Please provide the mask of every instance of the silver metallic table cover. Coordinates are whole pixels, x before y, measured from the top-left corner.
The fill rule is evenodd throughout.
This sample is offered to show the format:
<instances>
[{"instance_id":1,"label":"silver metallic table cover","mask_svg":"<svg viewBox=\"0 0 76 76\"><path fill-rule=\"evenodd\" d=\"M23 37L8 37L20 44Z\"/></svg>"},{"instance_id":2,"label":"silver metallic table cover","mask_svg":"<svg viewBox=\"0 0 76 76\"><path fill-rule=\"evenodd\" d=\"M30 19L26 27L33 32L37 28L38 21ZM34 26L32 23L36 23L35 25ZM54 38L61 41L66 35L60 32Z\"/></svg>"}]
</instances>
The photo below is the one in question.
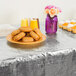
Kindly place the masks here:
<instances>
[{"instance_id":1,"label":"silver metallic table cover","mask_svg":"<svg viewBox=\"0 0 76 76\"><path fill-rule=\"evenodd\" d=\"M76 76L76 52L74 48L76 47L76 35L60 29L59 28L57 34L53 35L46 35L47 37L46 41L42 43L35 45L29 45L31 46L25 45L27 46L23 45L14 44L7 42L7 40L6 39L1 37L0 40L0 76ZM45 33L43 30L41 31Z\"/></svg>"}]
</instances>

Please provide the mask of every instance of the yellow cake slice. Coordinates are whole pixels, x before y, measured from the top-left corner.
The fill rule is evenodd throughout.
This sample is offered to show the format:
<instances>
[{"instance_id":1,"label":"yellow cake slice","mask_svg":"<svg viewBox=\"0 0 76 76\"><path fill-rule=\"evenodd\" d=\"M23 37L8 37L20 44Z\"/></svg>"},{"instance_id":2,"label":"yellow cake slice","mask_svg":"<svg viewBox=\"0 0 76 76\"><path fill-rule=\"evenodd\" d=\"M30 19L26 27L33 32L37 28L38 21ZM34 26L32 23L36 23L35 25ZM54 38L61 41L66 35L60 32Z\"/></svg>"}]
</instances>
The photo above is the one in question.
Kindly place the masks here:
<instances>
[{"instance_id":1,"label":"yellow cake slice","mask_svg":"<svg viewBox=\"0 0 76 76\"><path fill-rule=\"evenodd\" d=\"M67 30L67 27L69 23L68 23L61 24L64 26L62 28L65 30Z\"/></svg>"},{"instance_id":2,"label":"yellow cake slice","mask_svg":"<svg viewBox=\"0 0 76 76\"><path fill-rule=\"evenodd\" d=\"M75 33L76 35L76 25L72 27L72 33Z\"/></svg>"},{"instance_id":3,"label":"yellow cake slice","mask_svg":"<svg viewBox=\"0 0 76 76\"><path fill-rule=\"evenodd\" d=\"M68 24L67 29L67 31L71 32L72 31L72 27L75 25L71 24Z\"/></svg>"},{"instance_id":4,"label":"yellow cake slice","mask_svg":"<svg viewBox=\"0 0 76 76\"><path fill-rule=\"evenodd\" d=\"M58 28L62 28L64 26L61 24L64 24L64 21L60 21L58 26L60 27Z\"/></svg>"},{"instance_id":5,"label":"yellow cake slice","mask_svg":"<svg viewBox=\"0 0 76 76\"><path fill-rule=\"evenodd\" d=\"M70 24L76 25L74 24L76 24L76 20L71 20Z\"/></svg>"}]
</instances>

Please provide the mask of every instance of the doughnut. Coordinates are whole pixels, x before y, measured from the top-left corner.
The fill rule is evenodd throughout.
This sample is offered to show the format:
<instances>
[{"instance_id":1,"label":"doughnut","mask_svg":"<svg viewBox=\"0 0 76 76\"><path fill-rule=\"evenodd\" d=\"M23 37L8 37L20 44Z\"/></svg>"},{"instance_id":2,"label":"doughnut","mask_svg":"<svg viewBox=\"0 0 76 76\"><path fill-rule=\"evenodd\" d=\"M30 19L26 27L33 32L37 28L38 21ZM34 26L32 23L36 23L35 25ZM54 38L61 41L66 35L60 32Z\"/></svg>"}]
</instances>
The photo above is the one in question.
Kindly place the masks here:
<instances>
[{"instance_id":1,"label":"doughnut","mask_svg":"<svg viewBox=\"0 0 76 76\"><path fill-rule=\"evenodd\" d=\"M41 31L37 28L34 29L34 30L36 34L40 37L42 37L42 35Z\"/></svg>"},{"instance_id":2,"label":"doughnut","mask_svg":"<svg viewBox=\"0 0 76 76\"><path fill-rule=\"evenodd\" d=\"M24 42L33 42L35 40L31 37L23 37L22 40Z\"/></svg>"},{"instance_id":3,"label":"doughnut","mask_svg":"<svg viewBox=\"0 0 76 76\"><path fill-rule=\"evenodd\" d=\"M20 27L20 29L19 27L20 31L25 32L29 32L33 30L29 27Z\"/></svg>"},{"instance_id":4,"label":"doughnut","mask_svg":"<svg viewBox=\"0 0 76 76\"><path fill-rule=\"evenodd\" d=\"M17 41L23 38L26 34L23 32L22 32L17 35L13 37L13 40Z\"/></svg>"},{"instance_id":5,"label":"doughnut","mask_svg":"<svg viewBox=\"0 0 76 76\"><path fill-rule=\"evenodd\" d=\"M39 37L35 32L31 31L30 34L36 41L39 40Z\"/></svg>"},{"instance_id":6,"label":"doughnut","mask_svg":"<svg viewBox=\"0 0 76 76\"><path fill-rule=\"evenodd\" d=\"M14 36L20 33L20 32L19 28L18 30L14 30L11 34L13 36Z\"/></svg>"}]
</instances>

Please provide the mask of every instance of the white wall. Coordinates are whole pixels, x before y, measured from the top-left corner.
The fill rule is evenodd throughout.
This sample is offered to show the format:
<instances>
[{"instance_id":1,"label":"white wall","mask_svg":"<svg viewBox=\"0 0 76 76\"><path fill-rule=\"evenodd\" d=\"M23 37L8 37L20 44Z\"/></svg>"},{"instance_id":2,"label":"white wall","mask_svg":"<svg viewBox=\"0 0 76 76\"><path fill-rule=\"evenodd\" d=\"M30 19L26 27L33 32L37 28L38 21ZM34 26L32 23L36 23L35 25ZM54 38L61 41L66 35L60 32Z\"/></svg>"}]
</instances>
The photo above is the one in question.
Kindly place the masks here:
<instances>
[{"instance_id":1,"label":"white wall","mask_svg":"<svg viewBox=\"0 0 76 76\"><path fill-rule=\"evenodd\" d=\"M73 19L71 18L75 19L76 13L76 0L0 0L0 24L7 24L5 23L10 24L19 24L21 19L24 18L32 17L30 18L35 17L39 17L42 23L44 20L45 16L44 12L44 8L45 6L50 4L55 5L61 7L62 11L63 12L59 15L59 19L61 20L66 19Z\"/></svg>"}]
</instances>

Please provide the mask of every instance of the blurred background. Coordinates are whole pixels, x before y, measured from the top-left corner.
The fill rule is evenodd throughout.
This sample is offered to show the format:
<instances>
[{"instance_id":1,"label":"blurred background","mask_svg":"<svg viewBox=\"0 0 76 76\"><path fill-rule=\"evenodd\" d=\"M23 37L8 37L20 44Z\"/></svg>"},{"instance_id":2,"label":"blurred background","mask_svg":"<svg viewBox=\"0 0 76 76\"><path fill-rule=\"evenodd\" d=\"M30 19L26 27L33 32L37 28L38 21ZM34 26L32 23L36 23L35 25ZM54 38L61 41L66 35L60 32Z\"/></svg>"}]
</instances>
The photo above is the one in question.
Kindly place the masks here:
<instances>
[{"instance_id":1,"label":"blurred background","mask_svg":"<svg viewBox=\"0 0 76 76\"><path fill-rule=\"evenodd\" d=\"M60 14L59 15L59 20L74 19L76 19L75 16L76 18L76 0L0 0L0 24L11 24L15 25L20 24L21 19L24 18L32 18L36 17L34 18L38 17L40 20L40 22L44 22L45 20L46 14L45 16L44 9L46 5L51 5L49 4L54 5L59 7L62 9L62 13Z\"/></svg>"}]
</instances>

